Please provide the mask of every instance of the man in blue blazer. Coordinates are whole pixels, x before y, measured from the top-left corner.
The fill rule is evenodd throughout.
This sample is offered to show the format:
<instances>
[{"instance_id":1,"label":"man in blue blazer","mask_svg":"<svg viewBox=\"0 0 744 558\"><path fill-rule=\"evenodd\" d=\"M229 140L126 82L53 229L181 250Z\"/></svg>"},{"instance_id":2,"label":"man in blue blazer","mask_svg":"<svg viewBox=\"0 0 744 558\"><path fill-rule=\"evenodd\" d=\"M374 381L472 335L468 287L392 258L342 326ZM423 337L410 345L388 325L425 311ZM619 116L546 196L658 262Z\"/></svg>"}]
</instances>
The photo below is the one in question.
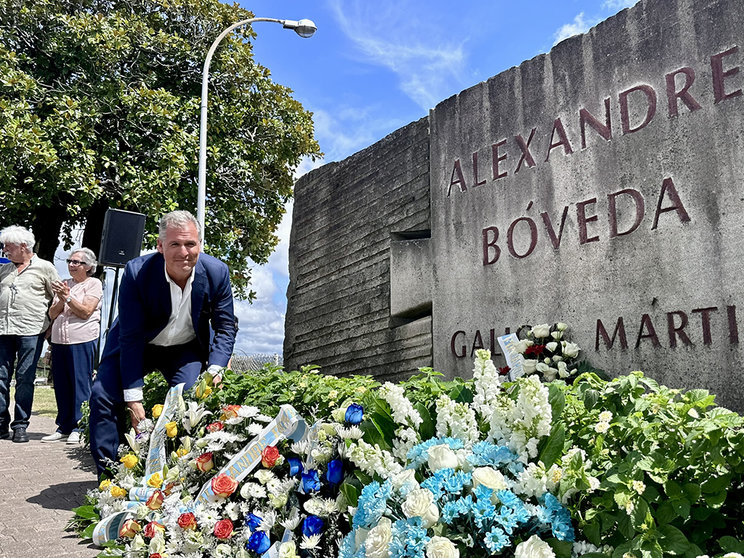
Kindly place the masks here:
<instances>
[{"instance_id":1,"label":"man in blue blazer","mask_svg":"<svg viewBox=\"0 0 744 558\"><path fill-rule=\"evenodd\" d=\"M124 440L127 410L134 428L146 417L141 398L145 375L154 369L162 372L170 387L184 382L187 388L194 384L203 369L216 373L227 365L232 353L237 329L228 266L221 261L201 252L198 221L187 211L174 211L164 216L160 222L157 252L131 260L126 266L120 285L119 315L109 333L90 399L90 434L91 450L100 476L111 461L116 461L118 445Z\"/></svg>"}]
</instances>

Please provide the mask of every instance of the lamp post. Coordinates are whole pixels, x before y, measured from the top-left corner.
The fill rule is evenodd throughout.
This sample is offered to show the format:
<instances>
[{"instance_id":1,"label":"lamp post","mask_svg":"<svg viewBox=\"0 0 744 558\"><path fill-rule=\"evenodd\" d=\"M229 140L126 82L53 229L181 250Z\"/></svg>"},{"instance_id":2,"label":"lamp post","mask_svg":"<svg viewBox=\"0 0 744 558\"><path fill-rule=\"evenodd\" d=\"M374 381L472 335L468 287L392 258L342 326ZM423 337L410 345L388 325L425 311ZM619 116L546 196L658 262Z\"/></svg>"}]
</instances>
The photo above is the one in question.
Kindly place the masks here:
<instances>
[{"instance_id":1,"label":"lamp post","mask_svg":"<svg viewBox=\"0 0 744 558\"><path fill-rule=\"evenodd\" d=\"M316 25L310 20L304 19L298 21L256 17L237 22L226 29L215 39L208 52L204 63L202 80L201 99L199 150L198 184L197 199L197 219L201 229L200 234L202 243L205 237L205 209L206 187L206 158L207 136L207 107L209 70L212 57L218 45L224 37L238 27L256 22L272 22L282 24L285 29L293 29L300 37L307 38L311 37L317 29Z\"/></svg>"}]
</instances>

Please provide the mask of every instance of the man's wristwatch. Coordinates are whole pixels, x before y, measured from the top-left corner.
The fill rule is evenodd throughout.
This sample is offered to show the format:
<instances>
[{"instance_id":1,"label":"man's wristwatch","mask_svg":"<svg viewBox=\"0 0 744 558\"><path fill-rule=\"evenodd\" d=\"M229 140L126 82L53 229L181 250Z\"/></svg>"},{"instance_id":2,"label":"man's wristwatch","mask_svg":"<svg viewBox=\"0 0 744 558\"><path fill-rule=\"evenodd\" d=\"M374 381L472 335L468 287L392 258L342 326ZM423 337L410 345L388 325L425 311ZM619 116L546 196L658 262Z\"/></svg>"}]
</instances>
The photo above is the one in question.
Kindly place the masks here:
<instances>
[{"instance_id":1,"label":"man's wristwatch","mask_svg":"<svg viewBox=\"0 0 744 558\"><path fill-rule=\"evenodd\" d=\"M65 303L68 304L71 302L72 298L73 297L69 296L65 299Z\"/></svg>"}]
</instances>

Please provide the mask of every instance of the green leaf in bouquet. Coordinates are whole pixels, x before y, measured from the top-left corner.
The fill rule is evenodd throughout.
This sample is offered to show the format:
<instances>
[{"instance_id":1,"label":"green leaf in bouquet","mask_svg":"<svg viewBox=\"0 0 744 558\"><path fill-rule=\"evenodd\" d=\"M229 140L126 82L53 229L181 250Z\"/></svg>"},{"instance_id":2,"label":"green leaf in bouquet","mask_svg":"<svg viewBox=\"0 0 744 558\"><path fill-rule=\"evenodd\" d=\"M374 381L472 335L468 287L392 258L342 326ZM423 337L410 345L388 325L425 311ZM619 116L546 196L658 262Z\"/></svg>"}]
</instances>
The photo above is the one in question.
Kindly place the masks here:
<instances>
[{"instance_id":1,"label":"green leaf in bouquet","mask_svg":"<svg viewBox=\"0 0 744 558\"><path fill-rule=\"evenodd\" d=\"M697 502L700 497L702 488L699 484L695 483L688 482L683 485L683 490L688 500L693 503Z\"/></svg>"},{"instance_id":2,"label":"green leaf in bouquet","mask_svg":"<svg viewBox=\"0 0 744 558\"><path fill-rule=\"evenodd\" d=\"M664 488L666 495L671 499L682 497L684 494L681 485L675 481L670 479L665 483Z\"/></svg>"},{"instance_id":3,"label":"green leaf in bouquet","mask_svg":"<svg viewBox=\"0 0 744 558\"><path fill-rule=\"evenodd\" d=\"M539 455L538 459L545 465L546 469L551 467L555 462L559 460L563 453L565 438L565 428L563 424L559 423L554 423L552 430L549 436L542 439L538 447Z\"/></svg>"},{"instance_id":4,"label":"green leaf in bouquet","mask_svg":"<svg viewBox=\"0 0 744 558\"><path fill-rule=\"evenodd\" d=\"M690 544L686 536L678 528L668 524L658 528L659 538L658 536L658 541L662 549L665 554L680 555L685 554L689 548Z\"/></svg>"},{"instance_id":5,"label":"green leaf in bouquet","mask_svg":"<svg viewBox=\"0 0 744 558\"><path fill-rule=\"evenodd\" d=\"M427 407L421 403L417 403L415 407L422 419L422 422L419 426L418 431L421 440L427 440L436 436L436 427Z\"/></svg>"},{"instance_id":6,"label":"green leaf in bouquet","mask_svg":"<svg viewBox=\"0 0 744 558\"><path fill-rule=\"evenodd\" d=\"M671 502L667 500L661 503L656 510L655 518L658 525L663 525L671 522L678 517L674 507Z\"/></svg>"},{"instance_id":7,"label":"green leaf in bouquet","mask_svg":"<svg viewBox=\"0 0 744 558\"><path fill-rule=\"evenodd\" d=\"M707 495L717 493L728 488L731 482L731 478L730 475L721 475L723 476L709 478L709 479L703 482L700 486L702 492Z\"/></svg>"},{"instance_id":8,"label":"green leaf in bouquet","mask_svg":"<svg viewBox=\"0 0 744 558\"><path fill-rule=\"evenodd\" d=\"M355 469L353 472L354 476L364 485L370 484L373 480L371 476L365 473L359 469Z\"/></svg>"},{"instance_id":9,"label":"green leaf in bouquet","mask_svg":"<svg viewBox=\"0 0 744 558\"><path fill-rule=\"evenodd\" d=\"M97 523L93 523L89 525L79 534L80 538L85 540L92 539L93 533L95 529Z\"/></svg>"},{"instance_id":10,"label":"green leaf in bouquet","mask_svg":"<svg viewBox=\"0 0 744 558\"><path fill-rule=\"evenodd\" d=\"M566 403L565 396L561 388L558 384L552 383L548 385L549 395L548 399L551 407L553 422L557 421L562 415Z\"/></svg>"},{"instance_id":11,"label":"green leaf in bouquet","mask_svg":"<svg viewBox=\"0 0 744 558\"><path fill-rule=\"evenodd\" d=\"M95 520L99 520L100 516L93 505L84 505L72 509L76 516L84 519Z\"/></svg>"},{"instance_id":12,"label":"green leaf in bouquet","mask_svg":"<svg viewBox=\"0 0 744 558\"><path fill-rule=\"evenodd\" d=\"M583 401L585 406L587 410L593 409L598 403L600 399L600 394L597 390L591 389L587 389L583 394Z\"/></svg>"},{"instance_id":13,"label":"green leaf in bouquet","mask_svg":"<svg viewBox=\"0 0 744 558\"><path fill-rule=\"evenodd\" d=\"M720 507L725 501L727 497L727 493L726 489L716 493L710 494L705 494L704 497L705 502L710 506L714 508Z\"/></svg>"},{"instance_id":14,"label":"green leaf in bouquet","mask_svg":"<svg viewBox=\"0 0 744 558\"><path fill-rule=\"evenodd\" d=\"M572 550L573 543L566 541L561 541L555 538L552 538L547 540L548 543L552 549L556 557L557 558L571 558Z\"/></svg>"},{"instance_id":15,"label":"green leaf in bouquet","mask_svg":"<svg viewBox=\"0 0 744 558\"><path fill-rule=\"evenodd\" d=\"M600 546L601 544L600 525L598 521L593 521L585 524L581 529L583 535L588 541L596 546Z\"/></svg>"},{"instance_id":16,"label":"green leaf in bouquet","mask_svg":"<svg viewBox=\"0 0 744 558\"><path fill-rule=\"evenodd\" d=\"M350 506L355 507L357 506L359 496L361 492L357 487L349 483L345 482L341 484L339 489Z\"/></svg>"},{"instance_id":17,"label":"green leaf in bouquet","mask_svg":"<svg viewBox=\"0 0 744 558\"><path fill-rule=\"evenodd\" d=\"M685 520L689 518L690 514L691 506L689 501L685 498L678 498L670 500L670 501L674 509L678 516Z\"/></svg>"},{"instance_id":18,"label":"green leaf in bouquet","mask_svg":"<svg viewBox=\"0 0 744 558\"><path fill-rule=\"evenodd\" d=\"M625 513L624 509L621 509L617 516L617 523L618 531L628 540L633 538L636 532L634 528L630 517Z\"/></svg>"},{"instance_id":19,"label":"green leaf in bouquet","mask_svg":"<svg viewBox=\"0 0 744 558\"><path fill-rule=\"evenodd\" d=\"M631 516L632 524L636 531L645 531L647 527L651 526L653 523L653 517L651 516L648 504L644 498L639 498L634 502Z\"/></svg>"},{"instance_id":20,"label":"green leaf in bouquet","mask_svg":"<svg viewBox=\"0 0 744 558\"><path fill-rule=\"evenodd\" d=\"M458 403L471 403L473 400L473 394L471 390L466 386L461 384L457 384L448 392L448 396L454 401Z\"/></svg>"},{"instance_id":21,"label":"green leaf in bouquet","mask_svg":"<svg viewBox=\"0 0 744 558\"><path fill-rule=\"evenodd\" d=\"M719 545L724 552L735 552L740 554L744 554L744 542L740 541L734 537L730 536L723 536L719 541Z\"/></svg>"}]
</instances>

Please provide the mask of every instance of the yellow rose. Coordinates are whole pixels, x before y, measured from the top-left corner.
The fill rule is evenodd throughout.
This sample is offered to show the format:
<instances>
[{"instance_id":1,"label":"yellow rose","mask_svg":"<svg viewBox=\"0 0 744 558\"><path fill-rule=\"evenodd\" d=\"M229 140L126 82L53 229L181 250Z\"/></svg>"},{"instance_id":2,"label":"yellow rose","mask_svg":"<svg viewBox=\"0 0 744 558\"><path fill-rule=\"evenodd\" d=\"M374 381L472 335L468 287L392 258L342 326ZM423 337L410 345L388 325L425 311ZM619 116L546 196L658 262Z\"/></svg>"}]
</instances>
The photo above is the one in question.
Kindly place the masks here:
<instances>
[{"instance_id":1,"label":"yellow rose","mask_svg":"<svg viewBox=\"0 0 744 558\"><path fill-rule=\"evenodd\" d=\"M177 422L173 421L166 423L165 427L166 429L166 433L168 437L173 438L178 434L178 426Z\"/></svg>"},{"instance_id":2,"label":"yellow rose","mask_svg":"<svg viewBox=\"0 0 744 558\"><path fill-rule=\"evenodd\" d=\"M137 456L131 453L121 457L120 462L124 464L127 469L132 469L138 464L139 460Z\"/></svg>"},{"instance_id":3,"label":"yellow rose","mask_svg":"<svg viewBox=\"0 0 744 558\"><path fill-rule=\"evenodd\" d=\"M113 483L109 480L107 479L100 482L99 486L99 490L102 491L107 491L111 485Z\"/></svg>"},{"instance_id":4,"label":"yellow rose","mask_svg":"<svg viewBox=\"0 0 744 558\"><path fill-rule=\"evenodd\" d=\"M126 497L127 493L127 490L112 484L110 487L110 493L112 497L117 498L122 498Z\"/></svg>"},{"instance_id":5,"label":"yellow rose","mask_svg":"<svg viewBox=\"0 0 744 558\"><path fill-rule=\"evenodd\" d=\"M164 407L162 404L158 404L153 406L152 410L152 414L153 418L158 418L162 413Z\"/></svg>"},{"instance_id":6,"label":"yellow rose","mask_svg":"<svg viewBox=\"0 0 744 558\"><path fill-rule=\"evenodd\" d=\"M150 477L147 482L148 486L156 488L160 488L163 482L163 481L162 477L160 473L155 473L150 476Z\"/></svg>"},{"instance_id":7,"label":"yellow rose","mask_svg":"<svg viewBox=\"0 0 744 558\"><path fill-rule=\"evenodd\" d=\"M189 450L183 447L180 447L176 452L177 457L182 457L189 453Z\"/></svg>"}]
</instances>

